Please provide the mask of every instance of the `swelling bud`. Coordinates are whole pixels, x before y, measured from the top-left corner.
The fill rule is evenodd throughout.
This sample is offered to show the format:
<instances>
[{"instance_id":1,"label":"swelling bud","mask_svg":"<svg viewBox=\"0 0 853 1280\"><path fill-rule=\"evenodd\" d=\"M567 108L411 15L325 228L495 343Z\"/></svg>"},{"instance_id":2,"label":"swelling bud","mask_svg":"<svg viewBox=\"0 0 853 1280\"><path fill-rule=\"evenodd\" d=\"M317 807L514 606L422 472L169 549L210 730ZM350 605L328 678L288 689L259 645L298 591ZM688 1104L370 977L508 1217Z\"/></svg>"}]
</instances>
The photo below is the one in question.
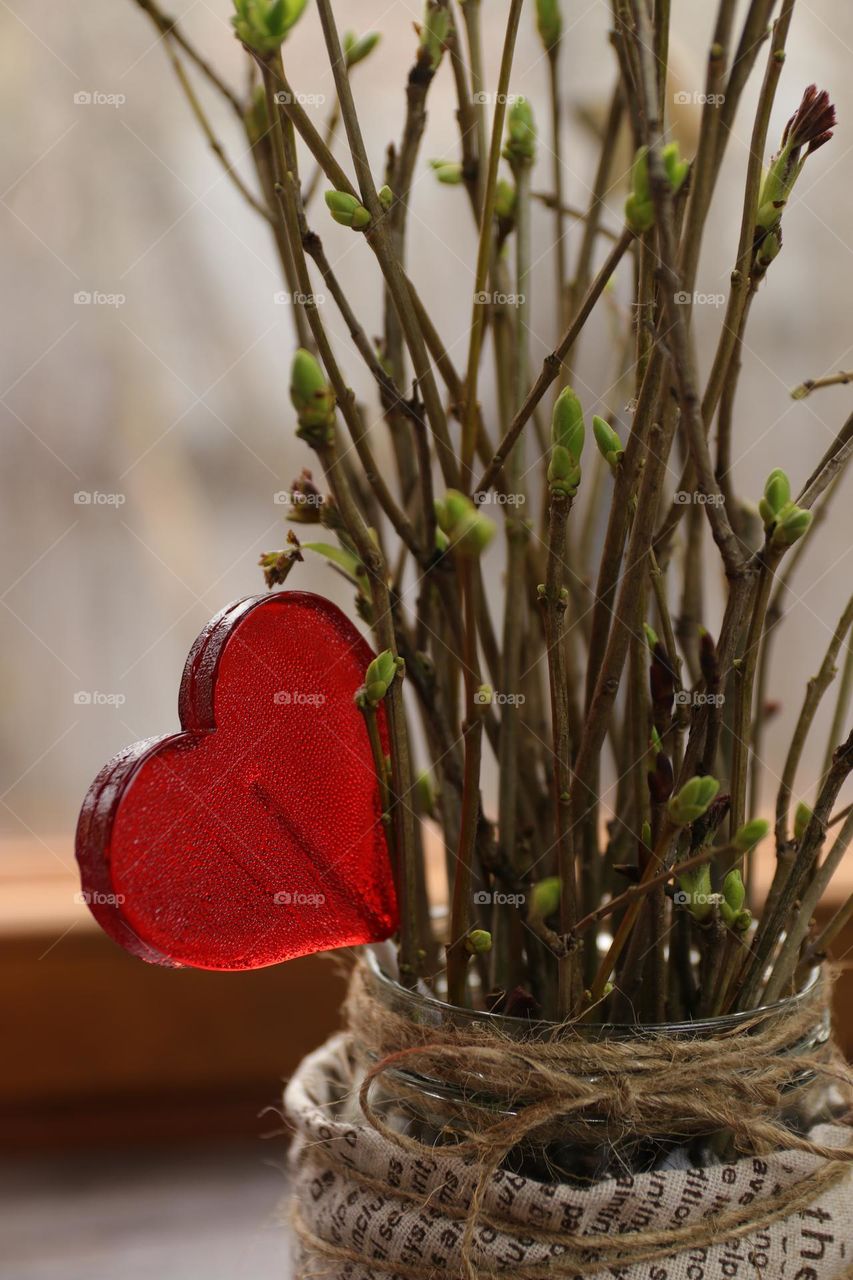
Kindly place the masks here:
<instances>
[{"instance_id":1,"label":"swelling bud","mask_svg":"<svg viewBox=\"0 0 853 1280\"><path fill-rule=\"evenodd\" d=\"M532 888L529 895L528 916L532 920L544 921L549 917L556 914L559 908L561 892L561 879L557 875L539 880Z\"/></svg>"},{"instance_id":2,"label":"swelling bud","mask_svg":"<svg viewBox=\"0 0 853 1280\"><path fill-rule=\"evenodd\" d=\"M320 365L314 356L303 347L296 352L291 368L290 385L290 396L298 418L297 436L315 447L331 442L334 425L335 396Z\"/></svg>"},{"instance_id":3,"label":"swelling bud","mask_svg":"<svg viewBox=\"0 0 853 1280\"><path fill-rule=\"evenodd\" d=\"M484 551L494 536L495 524L479 511L470 498L458 491L452 489L447 491L445 497L434 504L439 529L446 535L449 549L458 555L476 557Z\"/></svg>"},{"instance_id":4,"label":"swelling bud","mask_svg":"<svg viewBox=\"0 0 853 1280\"><path fill-rule=\"evenodd\" d=\"M347 68L350 69L366 58L370 54L380 41L381 37L379 32L369 32L359 37L352 30L343 34L342 47Z\"/></svg>"},{"instance_id":5,"label":"swelling bud","mask_svg":"<svg viewBox=\"0 0 853 1280\"><path fill-rule=\"evenodd\" d=\"M436 71L442 59L450 26L450 15L445 3L440 0L426 0L423 22L420 28L420 56L427 61L432 72Z\"/></svg>"},{"instance_id":6,"label":"swelling bud","mask_svg":"<svg viewBox=\"0 0 853 1280\"><path fill-rule=\"evenodd\" d=\"M512 103L507 114L507 131L503 154L511 166L530 166L535 159L536 145L536 129L532 109L526 98L519 97Z\"/></svg>"},{"instance_id":7,"label":"swelling bud","mask_svg":"<svg viewBox=\"0 0 853 1280\"><path fill-rule=\"evenodd\" d=\"M565 387L558 397L553 409L551 430L552 446L547 476L551 490L573 497L577 491L581 477L581 458L585 437L585 432L582 406L577 396L570 387Z\"/></svg>"},{"instance_id":8,"label":"swelling bud","mask_svg":"<svg viewBox=\"0 0 853 1280\"><path fill-rule=\"evenodd\" d=\"M469 955L475 955L486 954L491 951L492 945L492 937L489 931L481 929L474 929L466 936L464 944L465 948Z\"/></svg>"},{"instance_id":9,"label":"swelling bud","mask_svg":"<svg viewBox=\"0 0 853 1280\"><path fill-rule=\"evenodd\" d=\"M338 223L356 230L364 229L371 221L370 214L357 198L347 193L329 189L325 194L324 198L333 219Z\"/></svg>"},{"instance_id":10,"label":"swelling bud","mask_svg":"<svg viewBox=\"0 0 853 1280\"><path fill-rule=\"evenodd\" d=\"M231 22L239 39L248 47L260 54L273 53L280 48L290 30L295 24L306 7L307 0L234 0L234 12Z\"/></svg>"},{"instance_id":11,"label":"swelling bud","mask_svg":"<svg viewBox=\"0 0 853 1280\"><path fill-rule=\"evenodd\" d=\"M766 837L769 831L769 823L762 819L754 819L739 828L734 837L733 844L738 851L747 852L751 850Z\"/></svg>"},{"instance_id":12,"label":"swelling bud","mask_svg":"<svg viewBox=\"0 0 853 1280\"><path fill-rule=\"evenodd\" d=\"M545 50L549 52L557 46L562 33L562 21L559 0L536 0L536 20L538 31L543 43Z\"/></svg>"},{"instance_id":13,"label":"swelling bud","mask_svg":"<svg viewBox=\"0 0 853 1280\"><path fill-rule=\"evenodd\" d=\"M396 656L389 650L385 650L372 660L367 669L363 689L363 697L369 705L375 707L384 699L394 679L404 668L404 660Z\"/></svg>"},{"instance_id":14,"label":"swelling bud","mask_svg":"<svg viewBox=\"0 0 853 1280\"><path fill-rule=\"evenodd\" d=\"M624 453L620 438L614 429L601 416L593 415L592 423L595 442L600 454L611 470L615 474L620 466Z\"/></svg>"},{"instance_id":15,"label":"swelling bud","mask_svg":"<svg viewBox=\"0 0 853 1280\"><path fill-rule=\"evenodd\" d=\"M711 776L693 776L677 794L671 797L668 803L668 815L675 826L682 827L694 822L704 814L719 790L720 783Z\"/></svg>"}]
</instances>

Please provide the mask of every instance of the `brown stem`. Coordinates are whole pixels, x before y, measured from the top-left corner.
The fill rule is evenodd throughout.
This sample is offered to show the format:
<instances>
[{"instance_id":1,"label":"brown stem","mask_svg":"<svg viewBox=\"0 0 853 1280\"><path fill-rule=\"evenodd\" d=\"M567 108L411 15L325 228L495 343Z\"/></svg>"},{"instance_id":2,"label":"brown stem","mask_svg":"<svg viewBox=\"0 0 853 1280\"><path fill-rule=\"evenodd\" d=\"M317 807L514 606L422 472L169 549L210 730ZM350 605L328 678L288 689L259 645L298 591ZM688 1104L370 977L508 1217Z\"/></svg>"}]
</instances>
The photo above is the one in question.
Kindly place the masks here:
<instances>
[{"instance_id":1,"label":"brown stem","mask_svg":"<svg viewBox=\"0 0 853 1280\"><path fill-rule=\"evenodd\" d=\"M462 1007L465 1003L468 955L464 944L471 926L473 869L480 808L479 795L479 779L482 747L483 709L477 696L480 683L477 652L477 584L476 561L462 557L459 567L465 634L465 663L464 668L465 706L462 730L464 745L464 775L460 829L454 876L449 942L447 950L447 978L449 1003Z\"/></svg>"},{"instance_id":2,"label":"brown stem","mask_svg":"<svg viewBox=\"0 0 853 1280\"><path fill-rule=\"evenodd\" d=\"M612 275L633 240L633 233L625 228L592 284L578 312L554 350L546 356L540 373L497 448L491 461L476 486L475 500L493 487L515 442L549 387L558 376L562 365Z\"/></svg>"},{"instance_id":3,"label":"brown stem","mask_svg":"<svg viewBox=\"0 0 853 1280\"><path fill-rule=\"evenodd\" d=\"M560 928L564 937L573 937L577 915L577 879L570 814L571 776L571 737L568 711L567 682L564 651L564 627L568 593L564 586L566 526L573 501L566 493L552 490L550 498L550 515L545 584L540 596L544 615L552 726L553 772L552 786L558 873L561 883L560 906ZM577 996L575 956L572 947L559 957L558 1011L561 1019L570 1017Z\"/></svg>"}]
</instances>

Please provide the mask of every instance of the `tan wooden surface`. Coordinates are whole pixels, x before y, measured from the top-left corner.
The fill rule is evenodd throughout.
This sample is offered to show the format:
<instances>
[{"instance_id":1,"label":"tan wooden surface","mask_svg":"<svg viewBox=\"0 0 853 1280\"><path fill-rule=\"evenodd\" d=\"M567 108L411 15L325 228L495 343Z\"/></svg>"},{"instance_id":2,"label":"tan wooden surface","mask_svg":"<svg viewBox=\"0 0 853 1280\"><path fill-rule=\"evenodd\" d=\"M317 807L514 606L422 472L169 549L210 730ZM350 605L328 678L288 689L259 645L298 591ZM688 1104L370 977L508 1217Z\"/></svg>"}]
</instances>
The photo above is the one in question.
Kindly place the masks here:
<instances>
[{"instance_id":1,"label":"tan wooden surface","mask_svg":"<svg viewBox=\"0 0 853 1280\"><path fill-rule=\"evenodd\" d=\"M280 1119L269 1109L278 1105L282 1084L301 1057L335 1029L344 988L345 953L309 958L245 974L220 974L149 966L125 953L98 929L85 906L77 900L76 871L35 844L21 844L0 855L0 1018L7 1050L0 1057L0 1147L66 1146L255 1137L281 1129ZM836 947L842 968L836 990L836 1026L847 1055L853 1057L853 928ZM833 902L850 892L853 867L847 867L834 887Z\"/></svg>"}]
</instances>

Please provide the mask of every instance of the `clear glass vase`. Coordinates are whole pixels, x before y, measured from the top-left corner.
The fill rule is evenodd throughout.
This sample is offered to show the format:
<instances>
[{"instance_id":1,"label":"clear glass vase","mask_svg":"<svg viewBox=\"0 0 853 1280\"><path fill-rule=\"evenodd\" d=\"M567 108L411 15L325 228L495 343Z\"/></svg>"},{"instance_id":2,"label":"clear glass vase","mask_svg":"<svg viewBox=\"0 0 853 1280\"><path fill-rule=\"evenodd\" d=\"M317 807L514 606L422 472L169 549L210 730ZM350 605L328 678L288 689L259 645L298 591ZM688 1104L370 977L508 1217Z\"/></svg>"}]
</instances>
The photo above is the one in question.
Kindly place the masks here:
<instances>
[{"instance_id":1,"label":"clear glass vase","mask_svg":"<svg viewBox=\"0 0 853 1280\"><path fill-rule=\"evenodd\" d=\"M640 1137L593 1113L572 1116L571 1125L556 1121L510 1151L503 1165L512 1172L543 1181L583 1185L597 1179L662 1170L706 1167L733 1158L732 1133L719 1129L679 1139L679 1116L672 1115L672 1137ZM463 1095L457 1086L441 1079L438 1069L429 1075L393 1066L384 1070L371 1094L372 1106L394 1127L428 1146L460 1140L465 1134L456 1121L464 1104L474 1102L496 1121L518 1113L501 1100L472 1088ZM368 949L365 955L365 978L371 995L384 1009L426 1028L472 1030L478 1025L505 1039L531 1045L554 1038L558 1025L451 1006L425 991L405 988L396 981L393 949L388 946ZM689 1022L648 1025L579 1023L574 1030L585 1040L639 1041L651 1035L704 1040L754 1026L814 994L821 972L816 969L799 995L755 1010ZM839 1092L805 1066L792 1076L787 1101L773 1118L792 1132L804 1134L816 1124L836 1118L846 1109ZM801 1056L816 1054L831 1038L829 1013L817 1012L813 1028L787 1052Z\"/></svg>"}]
</instances>

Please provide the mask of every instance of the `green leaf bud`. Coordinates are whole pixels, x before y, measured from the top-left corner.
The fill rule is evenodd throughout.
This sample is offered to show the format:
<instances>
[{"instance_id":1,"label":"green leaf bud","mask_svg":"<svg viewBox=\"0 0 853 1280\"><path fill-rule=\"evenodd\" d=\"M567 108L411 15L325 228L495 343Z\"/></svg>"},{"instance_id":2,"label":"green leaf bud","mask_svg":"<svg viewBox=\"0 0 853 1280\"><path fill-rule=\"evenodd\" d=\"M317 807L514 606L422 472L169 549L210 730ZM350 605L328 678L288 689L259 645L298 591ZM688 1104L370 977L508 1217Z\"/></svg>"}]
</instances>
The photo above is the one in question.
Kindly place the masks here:
<instances>
[{"instance_id":1,"label":"green leaf bud","mask_svg":"<svg viewBox=\"0 0 853 1280\"><path fill-rule=\"evenodd\" d=\"M291 367L290 382L290 394L292 403L297 412L298 424L297 435L315 447L331 442L334 425L335 396L319 363L313 355L303 348L296 351Z\"/></svg>"},{"instance_id":2,"label":"green leaf bud","mask_svg":"<svg viewBox=\"0 0 853 1280\"><path fill-rule=\"evenodd\" d=\"M534 920L543 921L557 912L560 904L561 888L561 881L559 876L551 876L543 879L534 884L530 891L528 902L528 917Z\"/></svg>"},{"instance_id":3,"label":"green leaf bud","mask_svg":"<svg viewBox=\"0 0 853 1280\"><path fill-rule=\"evenodd\" d=\"M439 182L445 185L460 185L463 180L463 170L461 162L443 160L439 158L429 162Z\"/></svg>"},{"instance_id":4,"label":"green leaf bud","mask_svg":"<svg viewBox=\"0 0 853 1280\"><path fill-rule=\"evenodd\" d=\"M507 131L503 154L511 165L531 165L535 159L537 134L532 109L527 99L519 96L512 103L507 113Z\"/></svg>"},{"instance_id":5,"label":"green leaf bud","mask_svg":"<svg viewBox=\"0 0 853 1280\"><path fill-rule=\"evenodd\" d=\"M329 189L325 194L324 198L333 219L340 224L356 230L364 229L370 222L370 214L357 198L347 193Z\"/></svg>"},{"instance_id":6,"label":"green leaf bud","mask_svg":"<svg viewBox=\"0 0 853 1280\"><path fill-rule=\"evenodd\" d=\"M403 660L397 657L389 650L384 650L369 664L365 675L364 692L367 702L373 706L377 706L385 697L394 679L403 668Z\"/></svg>"},{"instance_id":7,"label":"green leaf bud","mask_svg":"<svg viewBox=\"0 0 853 1280\"><path fill-rule=\"evenodd\" d=\"M805 534L812 522L813 516L811 511L791 503L788 507L783 509L773 531L772 541L776 546L787 547L792 545Z\"/></svg>"},{"instance_id":8,"label":"green leaf bud","mask_svg":"<svg viewBox=\"0 0 853 1280\"><path fill-rule=\"evenodd\" d=\"M614 474L618 469L624 456L624 452L621 441L617 433L604 419L597 415L593 415L592 423L595 441L601 455Z\"/></svg>"},{"instance_id":9,"label":"green leaf bud","mask_svg":"<svg viewBox=\"0 0 853 1280\"><path fill-rule=\"evenodd\" d=\"M539 33L546 51L550 51L556 46L560 39L562 31L562 19L559 0L536 0L536 20Z\"/></svg>"},{"instance_id":10,"label":"green leaf bud","mask_svg":"<svg viewBox=\"0 0 853 1280\"><path fill-rule=\"evenodd\" d=\"M581 477L581 468L580 464L585 435L582 405L572 388L566 387L557 398L552 415L552 447L547 476L551 490L572 496L576 493Z\"/></svg>"},{"instance_id":11,"label":"green leaf bud","mask_svg":"<svg viewBox=\"0 0 853 1280\"><path fill-rule=\"evenodd\" d=\"M651 229L655 221L655 213L649 181L648 162L648 148L642 145L636 153L631 172L631 190L625 204L625 218L627 226L635 235L640 235Z\"/></svg>"},{"instance_id":12,"label":"green leaf bud","mask_svg":"<svg viewBox=\"0 0 853 1280\"><path fill-rule=\"evenodd\" d=\"M343 34L342 47L347 68L350 69L366 58L379 43L381 36L379 32L368 32L359 37L352 30Z\"/></svg>"},{"instance_id":13,"label":"green leaf bud","mask_svg":"<svg viewBox=\"0 0 853 1280\"><path fill-rule=\"evenodd\" d=\"M305 9L308 0L234 0L234 12L231 22L239 39L248 47L258 53L265 54L276 52Z\"/></svg>"},{"instance_id":14,"label":"green leaf bud","mask_svg":"<svg viewBox=\"0 0 853 1280\"><path fill-rule=\"evenodd\" d=\"M440 0L426 0L423 21L420 28L420 46L421 54L428 62L431 70L435 73L441 61L450 27L450 15L445 3Z\"/></svg>"},{"instance_id":15,"label":"green leaf bud","mask_svg":"<svg viewBox=\"0 0 853 1280\"><path fill-rule=\"evenodd\" d=\"M390 209L394 199L393 191L386 183L379 190L377 194L380 204L386 211Z\"/></svg>"},{"instance_id":16,"label":"green leaf bud","mask_svg":"<svg viewBox=\"0 0 853 1280\"><path fill-rule=\"evenodd\" d=\"M515 186L509 181L505 179L499 179L496 185L495 205L494 207L495 215L501 222L512 222L515 216L516 194Z\"/></svg>"},{"instance_id":17,"label":"green leaf bud","mask_svg":"<svg viewBox=\"0 0 853 1280\"><path fill-rule=\"evenodd\" d=\"M769 823L763 819L753 819L739 828L734 837L733 843L739 851L747 852L752 849L765 838L769 831Z\"/></svg>"},{"instance_id":18,"label":"green leaf bud","mask_svg":"<svg viewBox=\"0 0 853 1280\"><path fill-rule=\"evenodd\" d=\"M801 841L812 818L813 812L810 806L803 802L799 802L796 808L794 820L794 837L798 842Z\"/></svg>"},{"instance_id":19,"label":"green leaf bud","mask_svg":"<svg viewBox=\"0 0 853 1280\"><path fill-rule=\"evenodd\" d=\"M713 893L710 864L706 862L694 870L685 872L678 877L679 890L676 894L674 900L676 904L686 907L697 921L702 922L710 916L720 899L719 895Z\"/></svg>"},{"instance_id":20,"label":"green leaf bud","mask_svg":"<svg viewBox=\"0 0 853 1280\"><path fill-rule=\"evenodd\" d=\"M772 525L779 514L791 499L791 491L790 482L787 475L783 470L777 468L770 472L765 485L763 498L759 501L759 510L766 527Z\"/></svg>"},{"instance_id":21,"label":"green leaf bud","mask_svg":"<svg viewBox=\"0 0 853 1280\"><path fill-rule=\"evenodd\" d=\"M448 490L444 498L436 501L435 507L438 526L448 539L450 549L456 554L464 556L477 556L483 552L491 541L495 531L495 524L480 512L469 497L456 490Z\"/></svg>"},{"instance_id":22,"label":"green leaf bud","mask_svg":"<svg viewBox=\"0 0 853 1280\"><path fill-rule=\"evenodd\" d=\"M565 448L579 461L582 453L585 437L583 410L580 400L570 387L565 387L555 402L552 417L552 442Z\"/></svg>"},{"instance_id":23,"label":"green leaf bud","mask_svg":"<svg viewBox=\"0 0 853 1280\"><path fill-rule=\"evenodd\" d=\"M678 143L674 141L664 146L661 151L661 156L665 171L673 194L678 192L686 179L690 167L689 162L680 158Z\"/></svg>"},{"instance_id":24,"label":"green leaf bud","mask_svg":"<svg viewBox=\"0 0 853 1280\"><path fill-rule=\"evenodd\" d=\"M746 894L745 889L740 871L736 868L728 873L724 879L722 893L723 900L720 905L721 916L726 924L731 925L743 908Z\"/></svg>"},{"instance_id":25,"label":"green leaf bud","mask_svg":"<svg viewBox=\"0 0 853 1280\"><path fill-rule=\"evenodd\" d=\"M625 205L626 224L637 236L646 232L655 224L655 211L649 175L648 148L642 145L636 153L631 176L631 190ZM689 171L689 163L680 159L678 144L674 142L664 146L661 150L661 159L672 194L676 194L683 184Z\"/></svg>"},{"instance_id":26,"label":"green leaf bud","mask_svg":"<svg viewBox=\"0 0 853 1280\"><path fill-rule=\"evenodd\" d=\"M492 945L492 937L489 931L481 929L474 929L468 933L465 939L464 946L469 955L486 954L491 951Z\"/></svg>"},{"instance_id":27,"label":"green leaf bud","mask_svg":"<svg viewBox=\"0 0 853 1280\"><path fill-rule=\"evenodd\" d=\"M712 777L707 776L695 776L686 783L677 794L671 797L668 803L668 813L671 821L678 827L685 826L695 821L704 814L719 790L720 783Z\"/></svg>"}]
</instances>

